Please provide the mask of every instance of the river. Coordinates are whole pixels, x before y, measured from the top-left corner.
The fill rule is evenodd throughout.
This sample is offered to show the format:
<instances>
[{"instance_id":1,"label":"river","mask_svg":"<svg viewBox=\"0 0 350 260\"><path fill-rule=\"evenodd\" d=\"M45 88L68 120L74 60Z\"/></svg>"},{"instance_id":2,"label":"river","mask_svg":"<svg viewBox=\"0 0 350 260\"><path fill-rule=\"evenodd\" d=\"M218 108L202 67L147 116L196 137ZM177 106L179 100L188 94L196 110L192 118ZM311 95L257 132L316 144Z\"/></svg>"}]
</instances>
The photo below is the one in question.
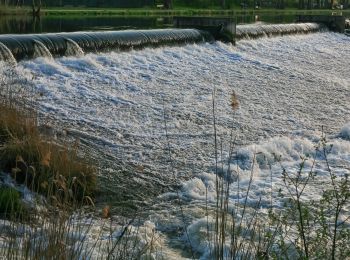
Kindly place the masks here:
<instances>
[{"instance_id":1,"label":"river","mask_svg":"<svg viewBox=\"0 0 350 260\"><path fill-rule=\"evenodd\" d=\"M102 194L99 203L115 203L117 215L121 205L112 198L121 199L139 207L137 213L147 226L159 233L159 243L165 258L189 257L183 236L178 233L179 227L191 225L188 232L197 257L208 257L208 246L200 235L200 228L204 227L205 205L215 202L215 161L214 114L219 148L219 161L230 161L227 165L240 172L239 178L243 188L247 184L253 161L257 160L254 170L254 185L248 200L253 203L266 195L262 202L262 208L267 207L272 199L273 207L279 207L278 189L283 185L281 176L282 168L273 160L278 156L287 169L298 170L301 155L315 153L315 146L324 133L334 146L329 156L334 166L343 165L338 174L350 174L350 80L349 76L350 38L344 35L330 32L317 33L239 41L236 46L219 42L144 49L125 52L93 53L77 57L47 58L43 57L19 62L13 71L18 79L31 83L21 87L30 89L36 98L38 111L45 122L59 134L64 133L68 138L80 140L81 146L99 164ZM231 136L235 137L236 146L234 159L228 160ZM229 203L233 204L245 198L237 195L233 184ZM237 110L232 109L231 98L235 92L240 104ZM319 189L317 185L309 190L309 197L317 196ZM4 74L9 68L3 63L0 68L0 73ZM320 164L319 169L321 178L325 168ZM183 200L180 213L178 201ZM265 154L260 158L256 159L256 154Z\"/></svg>"}]
</instances>

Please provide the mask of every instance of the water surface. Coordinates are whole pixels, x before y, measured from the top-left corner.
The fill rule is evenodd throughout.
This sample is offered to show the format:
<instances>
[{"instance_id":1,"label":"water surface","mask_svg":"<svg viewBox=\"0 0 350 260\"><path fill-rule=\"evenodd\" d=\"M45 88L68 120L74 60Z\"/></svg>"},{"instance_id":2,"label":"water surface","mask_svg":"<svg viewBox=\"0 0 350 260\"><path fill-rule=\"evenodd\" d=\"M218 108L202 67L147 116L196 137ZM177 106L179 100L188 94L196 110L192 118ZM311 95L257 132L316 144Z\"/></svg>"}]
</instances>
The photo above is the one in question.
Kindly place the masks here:
<instances>
[{"instance_id":1,"label":"water surface","mask_svg":"<svg viewBox=\"0 0 350 260\"><path fill-rule=\"evenodd\" d=\"M327 134L329 142L334 145L329 158L338 175L350 174L350 101L349 61L350 57L350 37L332 32L239 41L236 46L219 42L172 47L149 48L127 52L93 53L79 57L41 58L19 62L13 69L3 63L0 67L0 76L12 71L21 88L26 88L38 97L36 105L40 114L58 133L80 141L81 147L91 152L93 159L100 165L102 194L111 201L120 199L131 204L142 205L143 220L159 234L160 252L168 259L177 259L188 255L188 248L183 246L186 242L179 231L188 226L196 255L204 259L209 255L203 234L206 200L212 207L215 203L215 162L213 118L215 113L220 152L220 157L240 173L239 179L242 190L247 187L250 172L256 153L260 154L254 169L254 181L252 191L247 199L251 206L262 198L262 211L271 203L274 208L282 207L277 191L282 187L281 166L273 163L275 156L280 156L282 163L288 170L297 171L301 155L314 154L316 145L323 133ZM234 183L229 201L230 205L246 200L242 191L239 196ZM228 151L232 132L237 139L234 161L228 161ZM231 109L231 96L234 91L238 97L241 106L236 112ZM322 186L315 184L308 189L309 199L317 197ZM318 164L317 169L320 182L327 176L326 165ZM183 214L179 213L178 198L183 201ZM91 236L98 234L100 226L96 224ZM13 78L4 79L5 83L11 83ZM142 25L152 27L154 23ZM271 171L269 164L274 164ZM213 112L213 97L215 108Z\"/></svg>"},{"instance_id":2,"label":"water surface","mask_svg":"<svg viewBox=\"0 0 350 260\"><path fill-rule=\"evenodd\" d=\"M138 29L173 28L173 17L169 16L163 17L124 17L106 16L68 17L56 17L44 16L39 19L28 16L2 16L0 19L0 34L7 34L14 33L18 34L29 33L67 32L78 31L115 30ZM259 22L278 23L290 23L295 21L295 15L245 15L235 17L234 19L238 24Z\"/></svg>"}]
</instances>

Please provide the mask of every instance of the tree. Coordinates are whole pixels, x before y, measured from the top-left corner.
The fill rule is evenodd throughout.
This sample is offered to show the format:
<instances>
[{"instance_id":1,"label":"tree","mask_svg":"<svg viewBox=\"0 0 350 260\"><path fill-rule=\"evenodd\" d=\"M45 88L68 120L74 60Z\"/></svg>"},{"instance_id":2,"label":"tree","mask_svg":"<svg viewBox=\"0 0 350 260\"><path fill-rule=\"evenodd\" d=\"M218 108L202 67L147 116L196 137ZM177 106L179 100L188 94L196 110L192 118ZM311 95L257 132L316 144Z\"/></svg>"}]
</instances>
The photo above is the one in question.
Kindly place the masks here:
<instances>
[{"instance_id":1,"label":"tree","mask_svg":"<svg viewBox=\"0 0 350 260\"><path fill-rule=\"evenodd\" d=\"M171 9L172 7L172 0L164 0L164 4L163 4L165 9Z\"/></svg>"},{"instance_id":2,"label":"tree","mask_svg":"<svg viewBox=\"0 0 350 260\"><path fill-rule=\"evenodd\" d=\"M225 9L226 7L226 0L221 0L221 5L222 9Z\"/></svg>"},{"instance_id":3,"label":"tree","mask_svg":"<svg viewBox=\"0 0 350 260\"><path fill-rule=\"evenodd\" d=\"M16 3L16 7L22 7L24 4L24 0L17 0Z\"/></svg>"},{"instance_id":4,"label":"tree","mask_svg":"<svg viewBox=\"0 0 350 260\"><path fill-rule=\"evenodd\" d=\"M304 9L304 0L299 0L299 9Z\"/></svg>"},{"instance_id":5,"label":"tree","mask_svg":"<svg viewBox=\"0 0 350 260\"><path fill-rule=\"evenodd\" d=\"M308 10L312 9L312 1L311 0L307 0L307 9L310 9Z\"/></svg>"},{"instance_id":6,"label":"tree","mask_svg":"<svg viewBox=\"0 0 350 260\"><path fill-rule=\"evenodd\" d=\"M41 0L37 0L39 1L37 3L36 0L32 0L32 7L33 17L38 17L40 16L40 12L42 3Z\"/></svg>"}]
</instances>

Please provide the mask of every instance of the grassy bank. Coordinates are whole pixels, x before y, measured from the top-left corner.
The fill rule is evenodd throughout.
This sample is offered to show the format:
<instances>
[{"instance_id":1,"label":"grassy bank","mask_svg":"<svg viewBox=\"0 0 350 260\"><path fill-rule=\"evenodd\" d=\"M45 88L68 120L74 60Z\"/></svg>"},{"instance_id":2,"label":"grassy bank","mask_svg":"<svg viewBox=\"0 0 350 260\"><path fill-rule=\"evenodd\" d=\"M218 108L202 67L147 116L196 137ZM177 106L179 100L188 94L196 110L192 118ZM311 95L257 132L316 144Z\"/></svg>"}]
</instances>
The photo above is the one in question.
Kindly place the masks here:
<instances>
[{"instance_id":1,"label":"grassy bank","mask_svg":"<svg viewBox=\"0 0 350 260\"><path fill-rule=\"evenodd\" d=\"M28 7L17 8L10 6L5 6L0 4L0 14L1 16L8 15L31 15L31 9Z\"/></svg>"},{"instance_id":2,"label":"grassy bank","mask_svg":"<svg viewBox=\"0 0 350 260\"><path fill-rule=\"evenodd\" d=\"M96 168L79 155L78 143L61 145L65 140L53 140L53 136L43 131L44 127L38 125L38 114L23 100L9 99L0 95L0 255L8 259L95 259L96 254L102 259L138 259L152 251L157 239L153 226L136 227L130 226L133 221L125 220L119 216L113 216L109 205L100 210L96 211L94 205L94 198L96 187ZM24 186L30 189L35 196L30 205L25 200L26 196ZM113 236L116 229L121 233L118 237ZM5 176L10 176L13 182L8 183ZM94 233L96 226L102 230ZM91 220L91 213L95 216ZM3 91L5 86L0 85ZM41 198L45 199L44 203Z\"/></svg>"},{"instance_id":3,"label":"grassy bank","mask_svg":"<svg viewBox=\"0 0 350 260\"><path fill-rule=\"evenodd\" d=\"M273 9L264 9L258 10L250 9L240 10L242 9L234 10L222 10L214 9L210 10L206 9L183 9L165 10L143 9L43 9L42 13L46 16L68 16L73 15L96 16L135 16L139 17L146 16L220 16L227 17L247 15L257 15L261 14L268 15L286 15L317 14L330 15L335 12L331 10L305 10L289 9L285 10ZM350 10L348 11L343 11L343 13L350 14Z\"/></svg>"},{"instance_id":4,"label":"grassy bank","mask_svg":"<svg viewBox=\"0 0 350 260\"><path fill-rule=\"evenodd\" d=\"M0 172L10 174L13 179L19 184L23 184L33 191L42 194L47 198L70 204L76 202L83 202L87 197L91 198L94 194L96 183L96 169L83 161L78 155L78 149L76 145L71 146L67 145L62 146L52 141L50 136L45 136L40 133L35 112L5 102L0 104Z\"/></svg>"},{"instance_id":5,"label":"grassy bank","mask_svg":"<svg viewBox=\"0 0 350 260\"><path fill-rule=\"evenodd\" d=\"M280 9L274 9L270 8L262 9L242 9L240 8L223 10L218 8L208 9L184 8L179 7L170 10L146 8L134 9L106 8L80 8L71 7L69 8L43 8L40 13L44 16L74 16L78 15L91 16L235 16L255 14L269 14L273 15L294 14L296 15L301 14L319 14L330 15L335 12L338 13L349 14L350 10L331 10L325 9L301 10L292 8ZM31 15L31 9L27 7L22 8L6 7L0 7L0 14L5 15L14 15L18 14L23 15Z\"/></svg>"}]
</instances>

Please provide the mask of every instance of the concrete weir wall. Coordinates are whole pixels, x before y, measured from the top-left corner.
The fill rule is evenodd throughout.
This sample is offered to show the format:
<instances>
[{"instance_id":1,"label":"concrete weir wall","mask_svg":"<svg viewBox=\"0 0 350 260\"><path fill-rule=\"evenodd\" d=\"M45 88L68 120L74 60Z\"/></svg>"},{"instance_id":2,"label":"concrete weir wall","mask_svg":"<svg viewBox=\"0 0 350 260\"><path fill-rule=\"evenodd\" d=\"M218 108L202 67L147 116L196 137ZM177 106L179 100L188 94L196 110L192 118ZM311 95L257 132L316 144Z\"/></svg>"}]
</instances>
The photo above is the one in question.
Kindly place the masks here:
<instances>
[{"instance_id":1,"label":"concrete weir wall","mask_svg":"<svg viewBox=\"0 0 350 260\"><path fill-rule=\"evenodd\" d=\"M335 16L315 15L299 15L297 19L299 23L300 22L309 22L322 23L326 25L329 29L330 30L335 32L344 33L345 31L345 17L341 16Z\"/></svg>"},{"instance_id":2,"label":"concrete weir wall","mask_svg":"<svg viewBox=\"0 0 350 260\"><path fill-rule=\"evenodd\" d=\"M225 18L203 17L174 17L173 22L174 20L174 26L178 28L195 28L201 30L207 31L212 34L215 40L219 40L221 41L235 43L236 39L235 40L236 30L236 25L231 18Z\"/></svg>"}]
</instances>

